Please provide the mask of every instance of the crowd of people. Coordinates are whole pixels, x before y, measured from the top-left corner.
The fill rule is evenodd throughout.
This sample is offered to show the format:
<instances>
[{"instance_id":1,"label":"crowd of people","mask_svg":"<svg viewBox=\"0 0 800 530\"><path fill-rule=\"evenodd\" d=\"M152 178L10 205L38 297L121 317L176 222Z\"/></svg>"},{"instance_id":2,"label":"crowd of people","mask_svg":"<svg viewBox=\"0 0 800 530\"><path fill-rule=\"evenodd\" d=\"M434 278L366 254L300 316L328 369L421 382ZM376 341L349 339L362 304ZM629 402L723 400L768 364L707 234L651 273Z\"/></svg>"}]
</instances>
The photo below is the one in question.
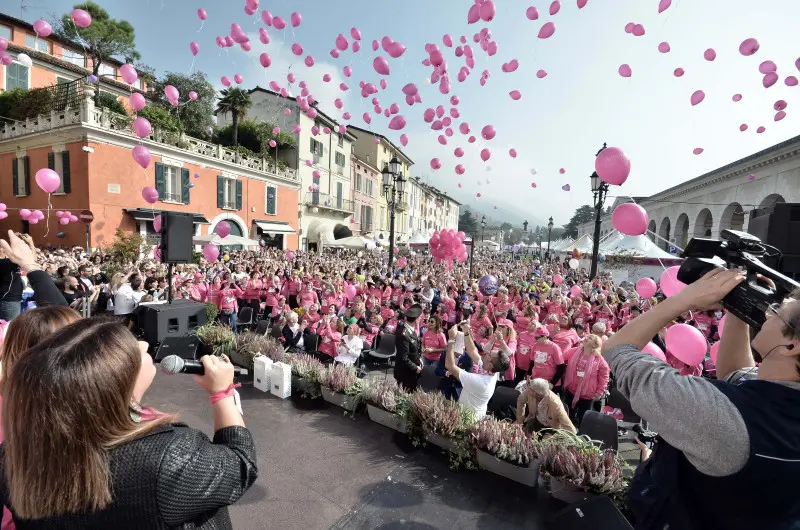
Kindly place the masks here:
<instances>
[{"instance_id":1,"label":"crowd of people","mask_svg":"<svg viewBox=\"0 0 800 530\"><path fill-rule=\"evenodd\" d=\"M47 330L13 354L11 375L4 352L2 392L11 414L4 411L3 427L11 450L0 453L0 461L12 475L0 489L0 497L16 516L37 518L68 512L69 519L79 505L102 508L110 503L98 477L118 474L127 481L130 470L116 467L116 454L128 457L156 442L141 442L146 432L167 432L160 450L169 451L170 439L183 433L203 452L208 446L225 451L208 457L242 463L252 472L230 485L239 494L255 479L255 457L240 415L227 408L216 417L214 441L203 440L170 417L138 405L151 378L152 361L139 350L127 327L137 305L164 302L169 296L213 304L218 308L220 324L237 330L242 310L249 307L251 322L267 321L289 350L309 351L345 364L360 364L365 350L377 348L384 337L394 337L396 354L394 376L408 390L415 390L425 369L444 377L441 389L450 398L482 415L498 386L518 390L515 419L527 432L558 428L575 432L586 410L602 410L602 401L613 387L665 438L658 455L676 451L688 458L688 466L710 488L717 477L736 476L755 456L747 452L748 444L764 449L765 454L796 455L785 443L752 434L753 416L734 393L755 377L763 378L765 367L779 366L791 374L777 374L777 367L766 370L767 376L784 381L792 395L774 394L792 403L800 377L792 344L799 341L795 301L767 312L767 324L753 342L786 351L767 360L766 350L727 353L750 343L746 326L729 317L716 366L709 355L699 364L687 366L666 347L665 334L677 322L693 325L706 338L709 351L720 340L719 326L724 315L718 300L743 279L735 270L707 277L669 299L660 294L642 299L631 282L615 282L610 274L590 278L586 270L571 268L568 257L546 256L543 260L476 250L473 262L445 268L426 254L403 251L390 268L385 254L327 249L321 253L290 253L276 249L225 251L218 261L175 266L173 278L167 278L167 267L147 257L133 263L118 263L100 253L38 251L31 241L10 236L11 246L3 246L11 265L0 263L0 267L14 268L0 309L10 332L26 315L15 317L22 309L25 290L33 290L30 306L91 306L91 314L114 314L118 319L104 323L70 322L76 315L61 315L58 323L36 321L35 327ZM99 364L104 357L128 356L130 379L107 394L91 393L84 407L87 414L104 404L114 391L122 395L111 436L98 430L96 447L110 448L111 468L102 465L79 474L73 463L54 466L52 484L26 473L20 447L12 447L21 433L13 408L26 407L28 390L9 381L18 376L57 385L34 360L48 354L69 358L96 346ZM88 418L74 418L61 406L65 421L61 433L44 435L41 445L69 444L70 424L84 425ZM685 503L684 516L704 521L687 498L670 490L659 508L658 522L673 516L665 514L676 498ZM212 394L212 401L232 389L212 373L197 381ZM51 498L35 504L29 492L71 491L62 501ZM711 448L736 443L745 452L732 461ZM72 490L77 475L82 482L98 485L90 494ZM664 354L665 361L641 351L652 341ZM14 479L34 480L37 490L25 490ZM701 396L714 402L713 412L694 400ZM86 339L90 334L103 334L102 346ZM651 467L665 468L655 455L646 461ZM696 437L709 435L715 444L698 444ZM188 516L172 505L174 521ZM739 381L736 391L729 391L731 377ZM710 414L727 413L726 423ZM85 465L91 454L77 455ZM763 362L761 369L753 367L754 358Z\"/></svg>"}]
</instances>

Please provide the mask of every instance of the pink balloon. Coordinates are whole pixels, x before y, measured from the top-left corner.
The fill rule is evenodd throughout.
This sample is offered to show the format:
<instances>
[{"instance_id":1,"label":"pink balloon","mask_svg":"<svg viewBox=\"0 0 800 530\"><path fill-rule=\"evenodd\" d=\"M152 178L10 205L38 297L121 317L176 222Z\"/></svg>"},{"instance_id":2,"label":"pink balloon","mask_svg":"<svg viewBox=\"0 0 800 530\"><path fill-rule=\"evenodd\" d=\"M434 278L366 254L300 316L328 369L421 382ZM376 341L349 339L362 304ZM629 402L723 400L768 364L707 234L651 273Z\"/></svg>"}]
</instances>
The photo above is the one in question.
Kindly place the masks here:
<instances>
[{"instance_id":1,"label":"pink balloon","mask_svg":"<svg viewBox=\"0 0 800 530\"><path fill-rule=\"evenodd\" d=\"M87 11L80 9L74 9L71 13L72 20L76 26L83 28L90 27L92 20L91 15Z\"/></svg>"},{"instance_id":2,"label":"pink balloon","mask_svg":"<svg viewBox=\"0 0 800 530\"><path fill-rule=\"evenodd\" d=\"M286 27L286 23L282 17L278 16L274 16L272 21L273 27L274 27L279 30L281 30L285 28Z\"/></svg>"},{"instance_id":3,"label":"pink balloon","mask_svg":"<svg viewBox=\"0 0 800 530\"><path fill-rule=\"evenodd\" d=\"M159 200L159 194L157 190L153 187L144 187L142 190L142 196L147 203L152 204Z\"/></svg>"},{"instance_id":4,"label":"pink balloon","mask_svg":"<svg viewBox=\"0 0 800 530\"><path fill-rule=\"evenodd\" d=\"M304 64L308 67L313 67L315 63L315 59L313 56L309 55L307 56L306 56L304 60Z\"/></svg>"},{"instance_id":5,"label":"pink balloon","mask_svg":"<svg viewBox=\"0 0 800 530\"><path fill-rule=\"evenodd\" d=\"M301 44L297 43L293 43L291 47L292 53L297 56L299 56L303 54L303 48Z\"/></svg>"},{"instance_id":6,"label":"pink balloon","mask_svg":"<svg viewBox=\"0 0 800 530\"><path fill-rule=\"evenodd\" d=\"M496 133L495 127L492 125L487 125L482 128L481 135L485 140L491 140L495 137Z\"/></svg>"},{"instance_id":7,"label":"pink balloon","mask_svg":"<svg viewBox=\"0 0 800 530\"><path fill-rule=\"evenodd\" d=\"M598 154L595 160L595 169L599 177L604 181L613 185L622 185L627 179L630 173L631 167L630 161L625 153L619 147L609 147Z\"/></svg>"},{"instance_id":8,"label":"pink balloon","mask_svg":"<svg viewBox=\"0 0 800 530\"><path fill-rule=\"evenodd\" d=\"M526 17L530 20L537 20L539 17L538 9L534 6L532 6L526 9Z\"/></svg>"},{"instance_id":9,"label":"pink balloon","mask_svg":"<svg viewBox=\"0 0 800 530\"><path fill-rule=\"evenodd\" d=\"M555 286L559 286L563 283L564 277L559 274L555 274L553 277L553 283Z\"/></svg>"},{"instance_id":10,"label":"pink balloon","mask_svg":"<svg viewBox=\"0 0 800 530\"><path fill-rule=\"evenodd\" d=\"M120 74L124 81L129 84L133 84L138 78L138 74L133 66L129 64L125 64L120 67Z\"/></svg>"},{"instance_id":11,"label":"pink balloon","mask_svg":"<svg viewBox=\"0 0 800 530\"><path fill-rule=\"evenodd\" d=\"M518 90L511 90L513 91L509 92L509 97L510 95L511 99L516 101L520 99L522 96L520 91Z\"/></svg>"},{"instance_id":12,"label":"pink balloon","mask_svg":"<svg viewBox=\"0 0 800 530\"><path fill-rule=\"evenodd\" d=\"M636 23L630 22L626 24L625 28L625 32L629 34L631 34Z\"/></svg>"},{"instance_id":13,"label":"pink balloon","mask_svg":"<svg viewBox=\"0 0 800 530\"><path fill-rule=\"evenodd\" d=\"M658 46L658 51L662 53L669 53L671 49L669 43L665 41L661 42Z\"/></svg>"},{"instance_id":14,"label":"pink balloon","mask_svg":"<svg viewBox=\"0 0 800 530\"><path fill-rule=\"evenodd\" d=\"M779 78L778 74L774 72L770 72L763 77L762 83L765 88L769 88L776 84Z\"/></svg>"},{"instance_id":15,"label":"pink balloon","mask_svg":"<svg viewBox=\"0 0 800 530\"><path fill-rule=\"evenodd\" d=\"M509 150L509 154L512 158L516 158L517 157L517 153L516 149L512 148Z\"/></svg>"},{"instance_id":16,"label":"pink balloon","mask_svg":"<svg viewBox=\"0 0 800 530\"><path fill-rule=\"evenodd\" d=\"M339 34L336 39L335 42L336 49L343 51L347 50L349 44L348 40L343 34Z\"/></svg>"},{"instance_id":17,"label":"pink balloon","mask_svg":"<svg viewBox=\"0 0 800 530\"><path fill-rule=\"evenodd\" d=\"M734 102L738 102L741 101L742 97L742 95L740 94L735 94L732 98L732 99Z\"/></svg>"},{"instance_id":18,"label":"pink balloon","mask_svg":"<svg viewBox=\"0 0 800 530\"><path fill-rule=\"evenodd\" d=\"M136 134L140 138L144 138L150 136L152 129L150 122L146 119L142 117L137 117L133 122L133 128Z\"/></svg>"},{"instance_id":19,"label":"pink balloon","mask_svg":"<svg viewBox=\"0 0 800 530\"><path fill-rule=\"evenodd\" d=\"M619 75L625 78L630 78L632 74L632 70L630 66L627 64L623 64L618 68Z\"/></svg>"},{"instance_id":20,"label":"pink balloon","mask_svg":"<svg viewBox=\"0 0 800 530\"><path fill-rule=\"evenodd\" d=\"M149 151L145 146L141 145L135 145L132 151L132 154L134 159L142 168L147 169L150 163L151 159L151 155Z\"/></svg>"},{"instance_id":21,"label":"pink balloon","mask_svg":"<svg viewBox=\"0 0 800 530\"><path fill-rule=\"evenodd\" d=\"M798 85L798 81L797 77L793 76L789 76L785 78L785 85L791 87L793 87Z\"/></svg>"},{"instance_id":22,"label":"pink balloon","mask_svg":"<svg viewBox=\"0 0 800 530\"><path fill-rule=\"evenodd\" d=\"M69 217L69 221L72 223L78 222L78 217L74 215L70 215Z\"/></svg>"},{"instance_id":23,"label":"pink balloon","mask_svg":"<svg viewBox=\"0 0 800 530\"><path fill-rule=\"evenodd\" d=\"M616 207L612 214L612 224L622 234L634 236L645 234L647 230L649 219L647 212L640 205L633 203L623 203Z\"/></svg>"},{"instance_id":24,"label":"pink balloon","mask_svg":"<svg viewBox=\"0 0 800 530\"><path fill-rule=\"evenodd\" d=\"M153 223L153 227L156 232L161 232L162 224L162 218L160 214L154 217Z\"/></svg>"},{"instance_id":25,"label":"pink balloon","mask_svg":"<svg viewBox=\"0 0 800 530\"><path fill-rule=\"evenodd\" d=\"M684 74L685 73L684 69L679 67L674 70L674 76L677 77L682 77Z\"/></svg>"},{"instance_id":26,"label":"pink balloon","mask_svg":"<svg viewBox=\"0 0 800 530\"><path fill-rule=\"evenodd\" d=\"M777 111L781 111L785 109L788 105L786 101L784 100L777 100L773 105L774 110Z\"/></svg>"},{"instance_id":27,"label":"pink balloon","mask_svg":"<svg viewBox=\"0 0 800 530\"><path fill-rule=\"evenodd\" d=\"M777 122L783 120L786 116L786 112L784 111L780 111L776 113L774 117L774 121Z\"/></svg>"},{"instance_id":28,"label":"pink balloon","mask_svg":"<svg viewBox=\"0 0 800 530\"><path fill-rule=\"evenodd\" d=\"M222 221L217 224L215 231L220 237L224 238L228 236L231 232L231 228L230 224L226 221Z\"/></svg>"},{"instance_id":29,"label":"pink balloon","mask_svg":"<svg viewBox=\"0 0 800 530\"><path fill-rule=\"evenodd\" d=\"M657 285L655 281L650 278L646 277L640 279L636 282L635 289L639 296L643 299L648 299L654 296L657 291Z\"/></svg>"},{"instance_id":30,"label":"pink balloon","mask_svg":"<svg viewBox=\"0 0 800 530\"><path fill-rule=\"evenodd\" d=\"M354 41L352 44L352 49L353 53L357 53L361 48L361 43L358 41Z\"/></svg>"},{"instance_id":31,"label":"pink balloon","mask_svg":"<svg viewBox=\"0 0 800 530\"><path fill-rule=\"evenodd\" d=\"M220 252L218 247L211 243L207 243L203 248L203 255L206 260L210 262L215 262L218 260Z\"/></svg>"},{"instance_id":32,"label":"pink balloon","mask_svg":"<svg viewBox=\"0 0 800 530\"><path fill-rule=\"evenodd\" d=\"M561 187L561 189L564 191L569 191L571 190L571 186L568 184L566 184Z\"/></svg>"},{"instance_id":33,"label":"pink balloon","mask_svg":"<svg viewBox=\"0 0 800 530\"><path fill-rule=\"evenodd\" d=\"M141 111L146 105L146 101L143 95L137 92L130 95L129 102L132 109L136 112Z\"/></svg>"},{"instance_id":34,"label":"pink balloon","mask_svg":"<svg viewBox=\"0 0 800 530\"><path fill-rule=\"evenodd\" d=\"M715 342L711 347L709 353L711 362L716 363L721 342Z\"/></svg>"},{"instance_id":35,"label":"pink balloon","mask_svg":"<svg viewBox=\"0 0 800 530\"><path fill-rule=\"evenodd\" d=\"M697 105L703 101L705 97L705 93L701 90L696 90L691 96L690 101L693 106Z\"/></svg>"},{"instance_id":36,"label":"pink balloon","mask_svg":"<svg viewBox=\"0 0 800 530\"><path fill-rule=\"evenodd\" d=\"M69 224L70 220L68 217L63 217L59 219L59 224L64 225L65 225ZM0 212L1 213L6 213L4 212ZM1 216L0 219L2 218Z\"/></svg>"},{"instance_id":37,"label":"pink balloon","mask_svg":"<svg viewBox=\"0 0 800 530\"><path fill-rule=\"evenodd\" d=\"M548 22L543 25L538 34L538 39L547 39L551 37L555 32L555 24L552 22Z\"/></svg>"},{"instance_id":38,"label":"pink balloon","mask_svg":"<svg viewBox=\"0 0 800 530\"><path fill-rule=\"evenodd\" d=\"M188 96L190 100L195 101L198 99L198 94L194 91L190 91L188 95Z\"/></svg>"},{"instance_id":39,"label":"pink balloon","mask_svg":"<svg viewBox=\"0 0 800 530\"><path fill-rule=\"evenodd\" d=\"M222 86L229 87L231 86L231 82L229 78L227 76L223 76L221 79Z\"/></svg>"},{"instance_id":40,"label":"pink balloon","mask_svg":"<svg viewBox=\"0 0 800 530\"><path fill-rule=\"evenodd\" d=\"M693 149L693 154L695 155L699 155L703 153L705 149L697 147L699 148L697 148Z\"/></svg>"},{"instance_id":41,"label":"pink balloon","mask_svg":"<svg viewBox=\"0 0 800 530\"><path fill-rule=\"evenodd\" d=\"M642 350L643 353L646 353L663 361L666 362L666 357L663 351L656 345L652 342L649 342Z\"/></svg>"},{"instance_id":42,"label":"pink balloon","mask_svg":"<svg viewBox=\"0 0 800 530\"><path fill-rule=\"evenodd\" d=\"M490 22L494 17L496 13L496 9L493 0L484 0L480 6L479 14L481 19L486 22Z\"/></svg>"},{"instance_id":43,"label":"pink balloon","mask_svg":"<svg viewBox=\"0 0 800 530\"><path fill-rule=\"evenodd\" d=\"M199 19L204 21L205 20L207 19L207 13L205 9L200 8L200 9L197 10L197 15Z\"/></svg>"},{"instance_id":44,"label":"pink balloon","mask_svg":"<svg viewBox=\"0 0 800 530\"><path fill-rule=\"evenodd\" d=\"M645 34L645 30L642 24L635 24L633 28L632 33L635 36L642 36Z\"/></svg>"},{"instance_id":45,"label":"pink balloon","mask_svg":"<svg viewBox=\"0 0 800 530\"><path fill-rule=\"evenodd\" d=\"M403 129L406 125L406 119L401 115L397 115L393 117L388 126L389 129L394 130L399 130Z\"/></svg>"},{"instance_id":46,"label":"pink balloon","mask_svg":"<svg viewBox=\"0 0 800 530\"><path fill-rule=\"evenodd\" d=\"M51 169L47 168L39 169L35 176L35 180L38 186L47 193L53 193L60 187L61 179L57 173Z\"/></svg>"},{"instance_id":47,"label":"pink balloon","mask_svg":"<svg viewBox=\"0 0 800 530\"><path fill-rule=\"evenodd\" d=\"M761 134L765 132L766 130L767 129L763 126L759 126L756 131L758 133L756 134Z\"/></svg>"},{"instance_id":48,"label":"pink balloon","mask_svg":"<svg viewBox=\"0 0 800 530\"><path fill-rule=\"evenodd\" d=\"M667 329L665 341L669 352L679 360L689 366L695 366L700 364L704 358L708 348L708 343L702 333L696 328L687 324L676 324Z\"/></svg>"},{"instance_id":49,"label":"pink balloon","mask_svg":"<svg viewBox=\"0 0 800 530\"><path fill-rule=\"evenodd\" d=\"M459 164L458 164L455 169L456 173L460 175L461 175L465 173L465 169L463 165Z\"/></svg>"},{"instance_id":50,"label":"pink balloon","mask_svg":"<svg viewBox=\"0 0 800 530\"><path fill-rule=\"evenodd\" d=\"M741 43L739 48L739 52L745 56L750 56L754 54L759 50L760 46L759 42L754 38L748 38Z\"/></svg>"},{"instance_id":51,"label":"pink balloon","mask_svg":"<svg viewBox=\"0 0 800 530\"><path fill-rule=\"evenodd\" d=\"M541 69L539 70L538 70L536 74L537 78L541 79L545 78L548 74L545 70Z\"/></svg>"},{"instance_id":52,"label":"pink balloon","mask_svg":"<svg viewBox=\"0 0 800 530\"><path fill-rule=\"evenodd\" d=\"M741 124L739 128L739 129L741 132L745 132L748 128L748 125L746 124Z\"/></svg>"},{"instance_id":53,"label":"pink balloon","mask_svg":"<svg viewBox=\"0 0 800 530\"><path fill-rule=\"evenodd\" d=\"M373 61L373 67L376 72L381 75L390 75L390 68L387 59L383 56L376 56Z\"/></svg>"},{"instance_id":54,"label":"pink balloon","mask_svg":"<svg viewBox=\"0 0 800 530\"><path fill-rule=\"evenodd\" d=\"M355 27L351 28L350 33L351 37L355 40L361 40L361 33L359 29Z\"/></svg>"},{"instance_id":55,"label":"pink balloon","mask_svg":"<svg viewBox=\"0 0 800 530\"><path fill-rule=\"evenodd\" d=\"M31 216L32 212L28 209L22 208L19 212L20 217L24 220L26 220Z\"/></svg>"},{"instance_id":56,"label":"pink balloon","mask_svg":"<svg viewBox=\"0 0 800 530\"><path fill-rule=\"evenodd\" d=\"M676 294L683 290L687 285L677 279L677 277L679 266L674 266L666 269L662 274L660 278L660 287L662 292L668 297Z\"/></svg>"},{"instance_id":57,"label":"pink balloon","mask_svg":"<svg viewBox=\"0 0 800 530\"><path fill-rule=\"evenodd\" d=\"M38 19L33 25L34 30L38 36L45 37L49 37L52 33L52 27L47 21L43 19Z\"/></svg>"},{"instance_id":58,"label":"pink balloon","mask_svg":"<svg viewBox=\"0 0 800 530\"><path fill-rule=\"evenodd\" d=\"M554 0L551 4L549 9L549 13L551 16L555 15L560 11L561 5L560 1L558 0Z\"/></svg>"},{"instance_id":59,"label":"pink balloon","mask_svg":"<svg viewBox=\"0 0 800 530\"><path fill-rule=\"evenodd\" d=\"M408 142L408 137L406 134L402 134L400 137L400 141L401 143L404 147L407 146Z\"/></svg>"},{"instance_id":60,"label":"pink balloon","mask_svg":"<svg viewBox=\"0 0 800 530\"><path fill-rule=\"evenodd\" d=\"M302 22L302 15L298 12L293 12L290 17L291 25L294 27L298 27Z\"/></svg>"},{"instance_id":61,"label":"pink balloon","mask_svg":"<svg viewBox=\"0 0 800 530\"><path fill-rule=\"evenodd\" d=\"M714 61L716 58L716 51L712 48L710 48L704 51L704 58L708 61Z\"/></svg>"},{"instance_id":62,"label":"pink balloon","mask_svg":"<svg viewBox=\"0 0 800 530\"><path fill-rule=\"evenodd\" d=\"M573 297L577 297L581 295L581 289L578 285L573 285L570 289L570 295Z\"/></svg>"},{"instance_id":63,"label":"pink balloon","mask_svg":"<svg viewBox=\"0 0 800 530\"><path fill-rule=\"evenodd\" d=\"M434 158L430 161L430 165L432 169L437 170L441 168L441 163L440 159L436 158Z\"/></svg>"},{"instance_id":64,"label":"pink balloon","mask_svg":"<svg viewBox=\"0 0 800 530\"><path fill-rule=\"evenodd\" d=\"M196 42L191 42L190 45L190 50L193 56L196 56L199 52L199 44Z\"/></svg>"},{"instance_id":65,"label":"pink balloon","mask_svg":"<svg viewBox=\"0 0 800 530\"><path fill-rule=\"evenodd\" d=\"M759 65L759 72L763 74L767 74L772 72L776 72L777 68L776 64L772 60L768 60L763 62Z\"/></svg>"},{"instance_id":66,"label":"pink balloon","mask_svg":"<svg viewBox=\"0 0 800 530\"><path fill-rule=\"evenodd\" d=\"M483 161L487 161L489 160L491 156L491 151L487 148L485 148L481 150L480 156Z\"/></svg>"},{"instance_id":67,"label":"pink balloon","mask_svg":"<svg viewBox=\"0 0 800 530\"><path fill-rule=\"evenodd\" d=\"M661 13L668 9L671 6L672 0L660 0L658 10L659 13Z\"/></svg>"},{"instance_id":68,"label":"pink balloon","mask_svg":"<svg viewBox=\"0 0 800 530\"><path fill-rule=\"evenodd\" d=\"M563 175L563 174L567 173L566 172L565 168L560 168L559 171L559 173Z\"/></svg>"}]
</instances>

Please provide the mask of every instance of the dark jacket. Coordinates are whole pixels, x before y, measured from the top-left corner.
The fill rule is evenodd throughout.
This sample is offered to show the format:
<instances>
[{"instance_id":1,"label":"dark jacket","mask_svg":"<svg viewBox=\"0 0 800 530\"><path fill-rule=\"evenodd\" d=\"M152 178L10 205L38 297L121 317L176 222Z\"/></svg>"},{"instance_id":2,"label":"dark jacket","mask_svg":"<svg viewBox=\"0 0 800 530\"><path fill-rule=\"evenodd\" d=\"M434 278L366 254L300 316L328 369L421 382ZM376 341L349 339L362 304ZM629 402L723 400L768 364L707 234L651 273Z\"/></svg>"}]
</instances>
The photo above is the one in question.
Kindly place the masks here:
<instances>
[{"instance_id":1,"label":"dark jacket","mask_svg":"<svg viewBox=\"0 0 800 530\"><path fill-rule=\"evenodd\" d=\"M68 305L62 293L59 291L51 277L43 271L36 270L27 274L27 278L34 293L34 300L37 307L54 306L64 306Z\"/></svg>"},{"instance_id":2,"label":"dark jacket","mask_svg":"<svg viewBox=\"0 0 800 530\"><path fill-rule=\"evenodd\" d=\"M243 427L226 427L215 432L213 444L202 432L177 423L109 451L111 485L114 495L114 503L97 513L67 514L44 520L21 520L15 516L15 523L18 530L59 529L135 530L182 529L222 530L232 529L227 507L237 501L257 479L256 453L250 431ZM5 452L0 446L0 501L11 510L6 480Z\"/></svg>"},{"instance_id":3,"label":"dark jacket","mask_svg":"<svg viewBox=\"0 0 800 530\"><path fill-rule=\"evenodd\" d=\"M19 272L19 267L9 259L0 259L0 301L7 302L21 302L22 299L23 285Z\"/></svg>"},{"instance_id":4,"label":"dark jacket","mask_svg":"<svg viewBox=\"0 0 800 530\"><path fill-rule=\"evenodd\" d=\"M293 333L288 324L283 326L282 331L282 336L284 340L284 346L289 347L296 348L298 343L303 336L303 332L298 327L298 331L296 335Z\"/></svg>"},{"instance_id":5,"label":"dark jacket","mask_svg":"<svg viewBox=\"0 0 800 530\"><path fill-rule=\"evenodd\" d=\"M421 363L421 349L420 338L413 332L408 330L404 323L400 322L395 333L396 341L396 361L394 369L394 375L397 381L410 390L416 389L418 378L417 369Z\"/></svg>"}]
</instances>

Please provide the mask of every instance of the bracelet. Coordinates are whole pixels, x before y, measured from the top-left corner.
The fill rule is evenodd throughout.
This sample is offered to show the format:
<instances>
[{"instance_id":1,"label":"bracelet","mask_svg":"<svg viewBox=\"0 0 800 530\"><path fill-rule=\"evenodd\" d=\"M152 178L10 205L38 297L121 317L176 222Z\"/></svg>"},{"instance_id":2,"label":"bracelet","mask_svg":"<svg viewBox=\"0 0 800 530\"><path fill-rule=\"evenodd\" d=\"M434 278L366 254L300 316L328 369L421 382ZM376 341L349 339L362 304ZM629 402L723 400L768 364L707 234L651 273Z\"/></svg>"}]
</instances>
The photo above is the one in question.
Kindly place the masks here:
<instances>
[{"instance_id":1,"label":"bracelet","mask_svg":"<svg viewBox=\"0 0 800 530\"><path fill-rule=\"evenodd\" d=\"M455 345L456 341L454 339L450 339L447 344L450 345Z\"/></svg>"},{"instance_id":2,"label":"bracelet","mask_svg":"<svg viewBox=\"0 0 800 530\"><path fill-rule=\"evenodd\" d=\"M234 396L236 388L241 387L241 382L236 384L231 384L227 389L214 393L209 396L210 402L213 405L222 400L230 397Z\"/></svg>"}]
</instances>

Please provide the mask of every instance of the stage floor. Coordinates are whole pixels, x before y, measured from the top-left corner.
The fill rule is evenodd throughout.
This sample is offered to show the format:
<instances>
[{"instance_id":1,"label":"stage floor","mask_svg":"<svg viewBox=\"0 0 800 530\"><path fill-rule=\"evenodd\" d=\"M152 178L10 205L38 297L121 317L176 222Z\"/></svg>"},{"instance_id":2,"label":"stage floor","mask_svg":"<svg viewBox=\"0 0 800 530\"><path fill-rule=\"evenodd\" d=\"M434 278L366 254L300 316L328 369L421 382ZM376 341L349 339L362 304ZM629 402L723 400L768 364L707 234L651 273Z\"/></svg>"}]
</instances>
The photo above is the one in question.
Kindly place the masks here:
<instances>
[{"instance_id":1,"label":"stage floor","mask_svg":"<svg viewBox=\"0 0 800 530\"><path fill-rule=\"evenodd\" d=\"M289 400L282 400L259 391L248 384L240 388L247 427L253 432L258 452L259 477L256 483L230 511L234 528L248 530L274 528L283 530L346 529L542 529L548 517L563 507L546 494L543 486L532 490L484 471L449 471L447 458L434 446L405 453L394 441L394 433L359 414L354 420L335 407L314 411L300 410ZM212 436L211 410L206 393L188 375L167 376L159 373L145 398L145 403L165 412L178 413L182 421Z\"/></svg>"}]
</instances>

